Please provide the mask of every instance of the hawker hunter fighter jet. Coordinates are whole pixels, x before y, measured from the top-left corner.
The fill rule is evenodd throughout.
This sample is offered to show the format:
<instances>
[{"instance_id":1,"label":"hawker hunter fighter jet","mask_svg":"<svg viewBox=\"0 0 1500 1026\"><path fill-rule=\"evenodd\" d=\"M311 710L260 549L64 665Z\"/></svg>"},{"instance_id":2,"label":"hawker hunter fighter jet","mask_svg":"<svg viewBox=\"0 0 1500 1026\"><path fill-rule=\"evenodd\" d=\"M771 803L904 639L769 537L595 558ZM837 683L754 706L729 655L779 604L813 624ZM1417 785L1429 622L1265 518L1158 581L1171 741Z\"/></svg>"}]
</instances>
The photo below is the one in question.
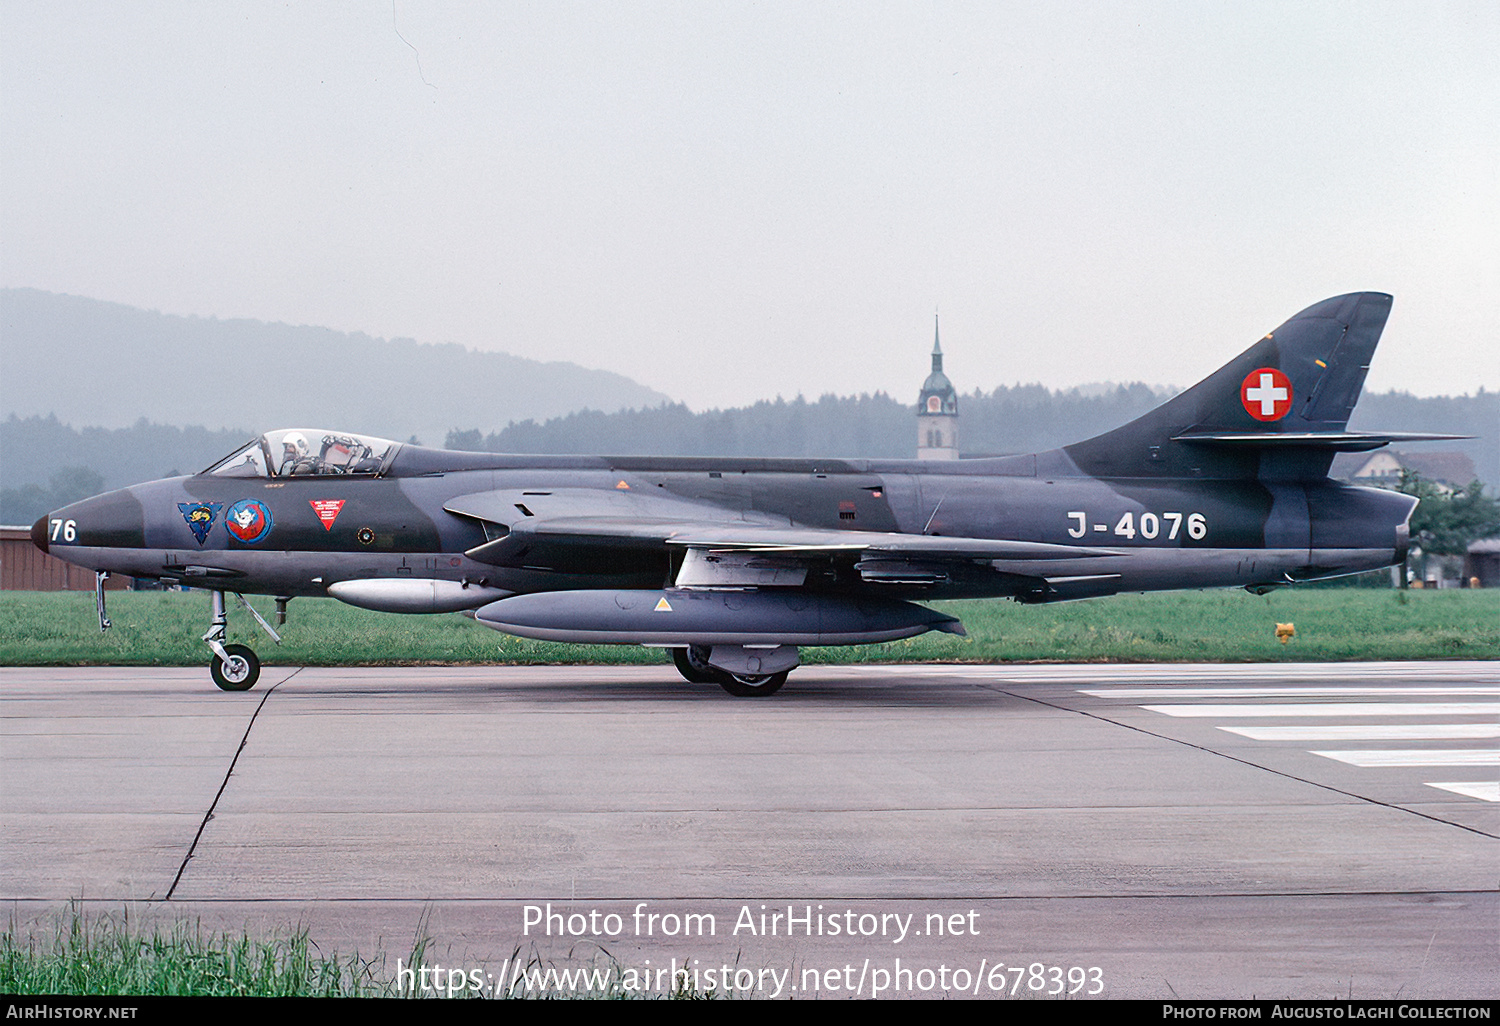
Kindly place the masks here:
<instances>
[{"instance_id":1,"label":"hawker hunter fighter jet","mask_svg":"<svg viewBox=\"0 0 1500 1026\"><path fill-rule=\"evenodd\" d=\"M66 506L36 521L31 534L38 548L100 574L100 623L106 626L101 579L109 573L188 584L211 595L211 676L223 690L248 690L260 672L253 650L226 642L225 593L274 595L280 615L293 596L328 596L365 609L410 613L467 612L486 627L532 639L667 647L683 677L743 696L772 695L799 662L799 647L884 642L935 630L962 634L960 621L919 604L931 599L1003 597L1034 603L1161 589L1242 586L1255 591L1402 563L1415 499L1394 492L1347 486L1327 477L1333 454L1446 436L1350 432L1346 428L1393 300L1368 291L1325 300L1299 313L1199 384L1129 424L1084 442L1037 454L952 461L538 456L442 451L342 431L305 428L267 432L200 474L137 485Z\"/></svg>"}]
</instances>

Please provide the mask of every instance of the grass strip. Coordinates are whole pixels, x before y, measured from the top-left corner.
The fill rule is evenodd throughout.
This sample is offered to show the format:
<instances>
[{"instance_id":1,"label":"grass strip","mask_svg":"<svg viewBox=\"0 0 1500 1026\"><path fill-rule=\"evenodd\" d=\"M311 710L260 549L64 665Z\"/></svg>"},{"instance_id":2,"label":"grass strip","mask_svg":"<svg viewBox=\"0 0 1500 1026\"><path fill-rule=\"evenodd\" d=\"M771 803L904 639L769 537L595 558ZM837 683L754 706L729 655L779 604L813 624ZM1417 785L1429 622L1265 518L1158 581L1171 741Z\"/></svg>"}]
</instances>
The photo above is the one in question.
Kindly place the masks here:
<instances>
[{"instance_id":1,"label":"grass strip","mask_svg":"<svg viewBox=\"0 0 1500 1026\"><path fill-rule=\"evenodd\" d=\"M368 963L356 956L323 955L304 930L266 939L206 933L196 924L177 923L168 929L137 930L126 914L86 916L75 906L53 917L50 933L18 935L15 923L0 938L0 993L13 994L250 997L394 997L394 991L383 978L383 958Z\"/></svg>"},{"instance_id":2,"label":"grass strip","mask_svg":"<svg viewBox=\"0 0 1500 1026\"><path fill-rule=\"evenodd\" d=\"M890 644L802 650L807 663L1081 661L1200 662L1449 659L1500 659L1500 590L1390 590L1349 586L1282 589L1260 597L1236 590L1150 593L1035 606L994 599L933 604L965 620L969 638L934 633ZM274 644L231 602L232 640L252 646L268 665L559 664L661 664L668 660L663 650L635 646L567 645L521 639L497 633L458 614L405 616L364 611L325 598L292 601L282 646ZM109 606L114 629L99 633L91 593L3 592L0 598L0 665L207 665L209 653L199 639L209 621L206 592L111 592ZM1276 623L1294 622L1297 636L1287 645L1275 639ZM269 599L253 599L269 614Z\"/></svg>"},{"instance_id":3,"label":"grass strip","mask_svg":"<svg viewBox=\"0 0 1500 1026\"><path fill-rule=\"evenodd\" d=\"M432 945L423 916L411 954L391 967L383 952L369 959L323 952L304 929L286 931L266 939L205 932L200 924L178 922L166 928L139 929L128 915L86 914L75 901L40 930L22 931L14 920L0 938L0 995L165 997L605 999L703 1000L732 996L729 992L697 989L686 973L671 980L669 987L656 987L648 975L601 954L590 961L560 964L517 949L499 965L431 965L426 958Z\"/></svg>"}]
</instances>

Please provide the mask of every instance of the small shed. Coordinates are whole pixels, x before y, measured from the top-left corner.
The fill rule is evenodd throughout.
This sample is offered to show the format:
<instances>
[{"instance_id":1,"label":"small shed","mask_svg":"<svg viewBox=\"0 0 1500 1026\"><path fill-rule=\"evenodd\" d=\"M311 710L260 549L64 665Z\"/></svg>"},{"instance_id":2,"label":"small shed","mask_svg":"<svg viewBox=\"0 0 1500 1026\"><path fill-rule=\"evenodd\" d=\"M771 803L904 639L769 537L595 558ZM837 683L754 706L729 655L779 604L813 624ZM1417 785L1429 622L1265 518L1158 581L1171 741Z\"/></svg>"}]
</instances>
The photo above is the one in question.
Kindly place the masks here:
<instances>
[{"instance_id":1,"label":"small shed","mask_svg":"<svg viewBox=\"0 0 1500 1026\"><path fill-rule=\"evenodd\" d=\"M69 564L44 553L32 543L29 526L0 526L0 590L60 591L65 590L92 591L96 583L93 571ZM112 574L105 586L111 590L129 589L133 583L130 577Z\"/></svg>"},{"instance_id":2,"label":"small shed","mask_svg":"<svg viewBox=\"0 0 1500 1026\"><path fill-rule=\"evenodd\" d=\"M1464 562L1463 576L1466 584L1477 579L1481 588L1500 587L1500 537L1475 540L1467 546Z\"/></svg>"}]
</instances>

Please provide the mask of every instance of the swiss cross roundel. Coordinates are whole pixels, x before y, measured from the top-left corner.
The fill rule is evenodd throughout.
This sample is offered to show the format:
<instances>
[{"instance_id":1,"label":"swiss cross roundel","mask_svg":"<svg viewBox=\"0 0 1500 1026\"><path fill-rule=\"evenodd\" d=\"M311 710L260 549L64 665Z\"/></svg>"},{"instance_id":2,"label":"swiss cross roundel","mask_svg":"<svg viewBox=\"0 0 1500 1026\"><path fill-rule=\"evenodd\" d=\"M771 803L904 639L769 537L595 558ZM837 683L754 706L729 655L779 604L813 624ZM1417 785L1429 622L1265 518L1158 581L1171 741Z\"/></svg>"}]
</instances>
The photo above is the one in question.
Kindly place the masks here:
<instances>
[{"instance_id":1,"label":"swiss cross roundel","mask_svg":"<svg viewBox=\"0 0 1500 1026\"><path fill-rule=\"evenodd\" d=\"M1252 371L1242 382L1241 391L1242 404L1252 417L1260 421L1272 421L1281 419L1291 410L1293 396L1292 384L1286 375L1276 368L1267 367Z\"/></svg>"}]
</instances>

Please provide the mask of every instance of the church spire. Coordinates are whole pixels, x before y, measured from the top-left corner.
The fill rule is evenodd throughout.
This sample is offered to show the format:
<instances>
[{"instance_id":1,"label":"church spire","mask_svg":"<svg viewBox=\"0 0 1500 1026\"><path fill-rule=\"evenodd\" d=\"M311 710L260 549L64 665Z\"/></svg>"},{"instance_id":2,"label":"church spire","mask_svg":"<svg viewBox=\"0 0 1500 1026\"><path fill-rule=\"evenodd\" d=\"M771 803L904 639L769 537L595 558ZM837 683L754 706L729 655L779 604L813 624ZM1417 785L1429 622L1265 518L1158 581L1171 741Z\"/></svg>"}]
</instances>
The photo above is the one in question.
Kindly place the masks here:
<instances>
[{"instance_id":1,"label":"church spire","mask_svg":"<svg viewBox=\"0 0 1500 1026\"><path fill-rule=\"evenodd\" d=\"M924 382L917 407L918 435L917 456L921 459L958 459L957 427L958 407L956 390L943 372L943 357L940 341L940 326L936 311L934 317L934 341L931 354L932 372Z\"/></svg>"}]
</instances>

